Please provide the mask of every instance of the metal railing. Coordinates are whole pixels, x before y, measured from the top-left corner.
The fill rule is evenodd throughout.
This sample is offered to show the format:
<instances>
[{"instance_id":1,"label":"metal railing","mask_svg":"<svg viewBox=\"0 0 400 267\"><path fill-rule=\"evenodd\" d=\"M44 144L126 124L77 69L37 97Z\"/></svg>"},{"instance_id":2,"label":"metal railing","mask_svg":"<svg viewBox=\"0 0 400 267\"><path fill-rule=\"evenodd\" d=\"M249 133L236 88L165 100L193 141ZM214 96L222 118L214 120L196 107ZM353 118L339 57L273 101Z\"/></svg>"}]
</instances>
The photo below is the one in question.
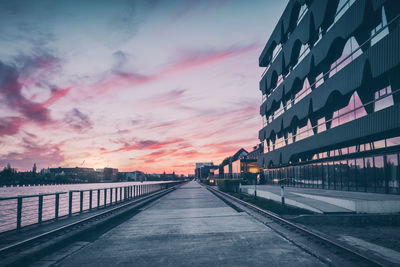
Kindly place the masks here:
<instances>
[{"instance_id":1,"label":"metal railing","mask_svg":"<svg viewBox=\"0 0 400 267\"><path fill-rule=\"evenodd\" d=\"M97 209L103 208L146 195L159 190L171 187L180 182L164 182L162 183L142 184L116 187L112 187L96 189L82 190L71 190L67 192L60 192L30 195L23 195L12 197L0 197L0 232L15 230L19 231L22 228L29 225L39 224L46 221L56 220Z\"/></svg>"}]
</instances>

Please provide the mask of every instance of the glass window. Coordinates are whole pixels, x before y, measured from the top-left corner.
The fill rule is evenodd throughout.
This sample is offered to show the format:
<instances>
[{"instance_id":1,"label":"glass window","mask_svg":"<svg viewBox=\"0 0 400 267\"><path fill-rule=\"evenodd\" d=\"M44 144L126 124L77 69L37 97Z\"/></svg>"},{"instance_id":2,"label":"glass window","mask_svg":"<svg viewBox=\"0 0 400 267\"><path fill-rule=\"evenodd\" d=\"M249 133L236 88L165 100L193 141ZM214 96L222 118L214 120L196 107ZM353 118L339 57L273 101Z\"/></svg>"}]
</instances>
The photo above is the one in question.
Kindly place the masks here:
<instances>
[{"instance_id":1,"label":"glass window","mask_svg":"<svg viewBox=\"0 0 400 267\"><path fill-rule=\"evenodd\" d=\"M385 148L385 140L378 140L380 141L375 141L374 144L374 149Z\"/></svg>"},{"instance_id":2,"label":"glass window","mask_svg":"<svg viewBox=\"0 0 400 267\"><path fill-rule=\"evenodd\" d=\"M335 164L334 166L333 162L329 162L328 165L329 163L329 179L328 177L329 181L329 189L335 189Z\"/></svg>"},{"instance_id":3,"label":"glass window","mask_svg":"<svg viewBox=\"0 0 400 267\"><path fill-rule=\"evenodd\" d=\"M400 137L393 137L395 138L390 138L386 139L386 143L387 147L400 145Z\"/></svg>"},{"instance_id":4,"label":"glass window","mask_svg":"<svg viewBox=\"0 0 400 267\"><path fill-rule=\"evenodd\" d=\"M357 119L363 117L367 115L367 113L359 96L357 92L356 92L353 94L354 98L355 112L355 118Z\"/></svg>"},{"instance_id":5,"label":"glass window","mask_svg":"<svg viewBox=\"0 0 400 267\"><path fill-rule=\"evenodd\" d=\"M290 109L292 105L292 99L288 99L286 103L286 110Z\"/></svg>"},{"instance_id":6,"label":"glass window","mask_svg":"<svg viewBox=\"0 0 400 267\"><path fill-rule=\"evenodd\" d=\"M374 28L371 32L371 38L372 36L371 42L371 46L375 45L378 42L389 33L389 29L385 26L387 26L387 22L386 13L384 8L382 5L381 14L381 21L376 28Z\"/></svg>"},{"instance_id":7,"label":"glass window","mask_svg":"<svg viewBox=\"0 0 400 267\"><path fill-rule=\"evenodd\" d=\"M349 153L356 153L356 146L351 146L347 149L349 149Z\"/></svg>"},{"instance_id":8,"label":"glass window","mask_svg":"<svg viewBox=\"0 0 400 267\"><path fill-rule=\"evenodd\" d=\"M328 163L323 163L322 166L322 188L324 188L324 189L329 187L329 167Z\"/></svg>"},{"instance_id":9,"label":"glass window","mask_svg":"<svg viewBox=\"0 0 400 267\"><path fill-rule=\"evenodd\" d=\"M280 45L279 43L274 49L272 54L272 58L271 62L273 62L273 61L279 53L281 51L282 47L281 43Z\"/></svg>"},{"instance_id":10,"label":"glass window","mask_svg":"<svg viewBox=\"0 0 400 267\"><path fill-rule=\"evenodd\" d=\"M297 103L307 95L310 93L311 93L311 88L307 77L306 77L303 83L303 86L301 90L295 95L295 99L294 103L296 104Z\"/></svg>"},{"instance_id":11,"label":"glass window","mask_svg":"<svg viewBox=\"0 0 400 267\"><path fill-rule=\"evenodd\" d=\"M362 54L362 52L360 48L358 51L359 46L355 38L354 37L350 37L344 46L341 56L333 63L332 62L330 70L331 69L329 73L329 77L331 77L341 70L342 69L360 55ZM357 52L353 54L354 50L355 51L357 50Z\"/></svg>"},{"instance_id":12,"label":"glass window","mask_svg":"<svg viewBox=\"0 0 400 267\"><path fill-rule=\"evenodd\" d=\"M291 132L292 131L288 131L287 137L288 135L287 140L287 144L289 144L293 143L293 136Z\"/></svg>"},{"instance_id":13,"label":"glass window","mask_svg":"<svg viewBox=\"0 0 400 267\"><path fill-rule=\"evenodd\" d=\"M393 96L391 93L392 92L391 87L389 84L387 87L375 92L375 97L374 110L375 112L386 108L394 105Z\"/></svg>"},{"instance_id":14,"label":"glass window","mask_svg":"<svg viewBox=\"0 0 400 267\"><path fill-rule=\"evenodd\" d=\"M344 190L349 190L349 167L347 161L348 160L342 160L341 163L340 167L341 173L341 189Z\"/></svg>"},{"instance_id":15,"label":"glass window","mask_svg":"<svg viewBox=\"0 0 400 267\"><path fill-rule=\"evenodd\" d=\"M339 161L335 161L334 164L334 176L335 182L334 189L336 190L340 190L342 189L341 172L341 162Z\"/></svg>"},{"instance_id":16,"label":"glass window","mask_svg":"<svg viewBox=\"0 0 400 267\"><path fill-rule=\"evenodd\" d=\"M358 190L357 189L356 184L356 179L357 175L356 168L355 160L353 159L349 159L348 162L348 177L347 175L348 182L348 186L349 190L354 191Z\"/></svg>"},{"instance_id":17,"label":"glass window","mask_svg":"<svg viewBox=\"0 0 400 267\"><path fill-rule=\"evenodd\" d=\"M324 83L324 78L323 73L321 73L316 77L315 88L317 88Z\"/></svg>"},{"instance_id":18,"label":"glass window","mask_svg":"<svg viewBox=\"0 0 400 267\"><path fill-rule=\"evenodd\" d=\"M297 26L303 18L306 13L308 9L306 4L303 4L300 9L299 12L299 16L297 20Z\"/></svg>"},{"instance_id":19,"label":"glass window","mask_svg":"<svg viewBox=\"0 0 400 267\"><path fill-rule=\"evenodd\" d=\"M334 21L333 24L334 24L345 14L348 9L355 1L356 0L340 0L338 5L337 8Z\"/></svg>"},{"instance_id":20,"label":"glass window","mask_svg":"<svg viewBox=\"0 0 400 267\"><path fill-rule=\"evenodd\" d=\"M317 133L320 133L326 131L325 117L318 119L317 124Z\"/></svg>"},{"instance_id":21,"label":"glass window","mask_svg":"<svg viewBox=\"0 0 400 267\"><path fill-rule=\"evenodd\" d=\"M300 170L300 166L295 166L294 168L295 184L298 186L302 185L301 184Z\"/></svg>"},{"instance_id":22,"label":"glass window","mask_svg":"<svg viewBox=\"0 0 400 267\"><path fill-rule=\"evenodd\" d=\"M356 166L355 166L357 174L356 175L356 186L357 190L361 191L365 191L366 189L366 182L364 170L364 162L363 158L357 158L355 162Z\"/></svg>"},{"instance_id":23,"label":"glass window","mask_svg":"<svg viewBox=\"0 0 400 267\"><path fill-rule=\"evenodd\" d=\"M281 100L280 106L274 113L274 119L278 118L280 115L284 113L284 110L283 103Z\"/></svg>"},{"instance_id":24,"label":"glass window","mask_svg":"<svg viewBox=\"0 0 400 267\"><path fill-rule=\"evenodd\" d=\"M383 156L375 156L374 158L375 176L376 186L377 192L383 193L386 192L386 179L384 169L384 160Z\"/></svg>"},{"instance_id":25,"label":"glass window","mask_svg":"<svg viewBox=\"0 0 400 267\"><path fill-rule=\"evenodd\" d=\"M398 155L396 154L391 154L386 156L386 163L388 178L388 192L391 193L398 193L400 192L399 187L399 180L400 182L399 172Z\"/></svg>"},{"instance_id":26,"label":"glass window","mask_svg":"<svg viewBox=\"0 0 400 267\"><path fill-rule=\"evenodd\" d=\"M371 157L366 157L365 160L365 168L366 186L366 191L369 192L375 192L375 180L374 169L373 158Z\"/></svg>"}]
</instances>

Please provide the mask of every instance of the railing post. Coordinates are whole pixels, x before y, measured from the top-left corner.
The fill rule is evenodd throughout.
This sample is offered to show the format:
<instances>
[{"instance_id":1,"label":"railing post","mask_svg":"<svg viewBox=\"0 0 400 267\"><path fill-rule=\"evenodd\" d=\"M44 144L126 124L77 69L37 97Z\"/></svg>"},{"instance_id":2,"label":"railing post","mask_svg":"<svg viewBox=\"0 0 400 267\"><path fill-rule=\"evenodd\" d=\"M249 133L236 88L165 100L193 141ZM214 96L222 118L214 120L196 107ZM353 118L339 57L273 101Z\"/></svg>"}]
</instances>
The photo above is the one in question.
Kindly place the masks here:
<instances>
[{"instance_id":1,"label":"railing post","mask_svg":"<svg viewBox=\"0 0 400 267\"><path fill-rule=\"evenodd\" d=\"M72 214L72 205L73 191L69 191L69 216L73 215Z\"/></svg>"},{"instance_id":2,"label":"railing post","mask_svg":"<svg viewBox=\"0 0 400 267\"><path fill-rule=\"evenodd\" d=\"M130 198L133 198L133 186L130 186Z\"/></svg>"},{"instance_id":3,"label":"railing post","mask_svg":"<svg viewBox=\"0 0 400 267\"><path fill-rule=\"evenodd\" d=\"M120 202L122 202L122 187L120 187Z\"/></svg>"},{"instance_id":4,"label":"railing post","mask_svg":"<svg viewBox=\"0 0 400 267\"><path fill-rule=\"evenodd\" d=\"M118 189L116 186L115 191L115 201L117 204L118 196Z\"/></svg>"},{"instance_id":5,"label":"railing post","mask_svg":"<svg viewBox=\"0 0 400 267\"><path fill-rule=\"evenodd\" d=\"M104 188L104 207L106 207L107 192L107 188Z\"/></svg>"},{"instance_id":6,"label":"railing post","mask_svg":"<svg viewBox=\"0 0 400 267\"><path fill-rule=\"evenodd\" d=\"M134 188L132 189L133 191L132 197L135 198L135 189L136 191L135 185L131 186Z\"/></svg>"},{"instance_id":7,"label":"railing post","mask_svg":"<svg viewBox=\"0 0 400 267\"><path fill-rule=\"evenodd\" d=\"M21 226L22 209L22 199L23 199L22 197L18 197L17 202L17 230L20 230Z\"/></svg>"},{"instance_id":8,"label":"railing post","mask_svg":"<svg viewBox=\"0 0 400 267\"><path fill-rule=\"evenodd\" d=\"M97 192L97 208L101 207L100 206L100 189L98 189Z\"/></svg>"},{"instance_id":9,"label":"railing post","mask_svg":"<svg viewBox=\"0 0 400 267\"><path fill-rule=\"evenodd\" d=\"M42 222L42 218L43 204L43 195L39 195L38 200L38 223L41 223Z\"/></svg>"},{"instance_id":10,"label":"railing post","mask_svg":"<svg viewBox=\"0 0 400 267\"><path fill-rule=\"evenodd\" d=\"M110 192L110 204L112 204L112 203L113 198L112 200L113 195L113 191L111 187Z\"/></svg>"},{"instance_id":11,"label":"railing post","mask_svg":"<svg viewBox=\"0 0 400 267\"><path fill-rule=\"evenodd\" d=\"M59 214L59 195L61 195L57 193L55 196L55 218L57 221Z\"/></svg>"},{"instance_id":12,"label":"railing post","mask_svg":"<svg viewBox=\"0 0 400 267\"><path fill-rule=\"evenodd\" d=\"M94 191L90 190L89 195L89 209L91 212L92 208L92 204L93 192Z\"/></svg>"},{"instance_id":13,"label":"railing post","mask_svg":"<svg viewBox=\"0 0 400 267\"><path fill-rule=\"evenodd\" d=\"M82 214L83 210L83 195L84 191L80 191L80 211Z\"/></svg>"}]
</instances>

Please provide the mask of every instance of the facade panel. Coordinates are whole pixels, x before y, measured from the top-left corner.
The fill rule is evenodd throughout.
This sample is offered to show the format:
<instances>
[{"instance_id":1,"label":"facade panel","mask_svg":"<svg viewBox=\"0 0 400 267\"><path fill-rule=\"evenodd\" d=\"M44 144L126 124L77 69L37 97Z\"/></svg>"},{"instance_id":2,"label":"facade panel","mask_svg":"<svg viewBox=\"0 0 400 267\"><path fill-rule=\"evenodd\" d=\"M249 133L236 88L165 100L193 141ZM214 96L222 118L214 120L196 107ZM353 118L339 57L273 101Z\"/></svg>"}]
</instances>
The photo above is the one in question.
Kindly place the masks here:
<instances>
[{"instance_id":1,"label":"facade panel","mask_svg":"<svg viewBox=\"0 0 400 267\"><path fill-rule=\"evenodd\" d=\"M259 84L264 99L259 111L263 120L263 127L259 132L260 141L264 144L264 154L258 158L258 164L263 170L268 183L283 183L294 186L340 190L361 191L385 193L399 193L400 107L400 5L393 0L379 1L368 0L314 1L290 1L260 57L260 65L267 68ZM281 36L276 32L281 28Z\"/></svg>"}]
</instances>

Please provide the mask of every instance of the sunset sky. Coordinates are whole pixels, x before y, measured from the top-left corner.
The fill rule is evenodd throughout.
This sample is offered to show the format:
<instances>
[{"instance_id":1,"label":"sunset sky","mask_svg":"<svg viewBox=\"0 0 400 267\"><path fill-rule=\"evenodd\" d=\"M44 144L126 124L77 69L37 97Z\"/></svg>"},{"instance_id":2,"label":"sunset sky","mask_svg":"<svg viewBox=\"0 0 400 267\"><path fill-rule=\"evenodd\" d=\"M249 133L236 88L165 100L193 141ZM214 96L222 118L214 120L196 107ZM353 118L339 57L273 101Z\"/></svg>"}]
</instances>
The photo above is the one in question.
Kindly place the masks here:
<instances>
[{"instance_id":1,"label":"sunset sky","mask_svg":"<svg viewBox=\"0 0 400 267\"><path fill-rule=\"evenodd\" d=\"M210 1L88 1L0 1L0 168L4 167L7 163L21 171L30 169L36 161L38 169L50 167L114 167L122 171L139 170L150 173L175 172L179 174L194 173L194 162L213 161L216 165L242 147L249 150L258 143L258 131L262 125L259 109L261 98L258 84L263 69L258 67L258 57L288 1L265 0L253 1L216 0Z\"/></svg>"}]
</instances>

